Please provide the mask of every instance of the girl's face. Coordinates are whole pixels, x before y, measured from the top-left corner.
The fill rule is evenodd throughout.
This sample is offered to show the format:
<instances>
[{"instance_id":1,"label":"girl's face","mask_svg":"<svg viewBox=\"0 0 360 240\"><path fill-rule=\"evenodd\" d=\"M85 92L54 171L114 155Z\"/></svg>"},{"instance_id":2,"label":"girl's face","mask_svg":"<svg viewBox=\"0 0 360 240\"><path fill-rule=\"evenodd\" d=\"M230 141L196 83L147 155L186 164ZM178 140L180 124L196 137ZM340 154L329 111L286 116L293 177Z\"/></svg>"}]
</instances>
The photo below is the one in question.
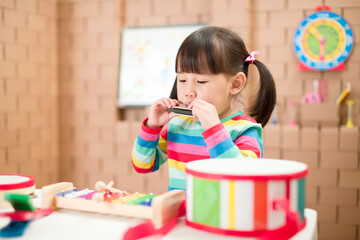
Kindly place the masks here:
<instances>
[{"instance_id":1,"label":"girl's face","mask_svg":"<svg viewBox=\"0 0 360 240\"><path fill-rule=\"evenodd\" d=\"M228 116L233 113L230 106L231 100L233 95L231 92L232 82L230 78L223 74L205 74L185 73L181 73L177 72L177 93L179 102L188 105L192 102L197 99L201 99L209 103L213 104L216 108L219 115L220 119Z\"/></svg>"}]
</instances>

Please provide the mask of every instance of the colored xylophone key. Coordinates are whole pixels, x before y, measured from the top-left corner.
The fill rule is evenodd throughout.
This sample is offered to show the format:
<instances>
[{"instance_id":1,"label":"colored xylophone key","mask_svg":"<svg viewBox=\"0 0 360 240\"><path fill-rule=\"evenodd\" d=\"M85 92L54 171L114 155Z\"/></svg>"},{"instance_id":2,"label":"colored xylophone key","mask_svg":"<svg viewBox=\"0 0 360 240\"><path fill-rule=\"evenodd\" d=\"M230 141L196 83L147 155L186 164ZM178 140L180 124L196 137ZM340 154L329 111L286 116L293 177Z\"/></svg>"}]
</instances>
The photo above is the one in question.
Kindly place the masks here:
<instances>
[{"instance_id":1,"label":"colored xylophone key","mask_svg":"<svg viewBox=\"0 0 360 240\"><path fill-rule=\"evenodd\" d=\"M127 196L111 201L114 203L126 203L130 201L134 200L141 197L145 195L146 194L138 193L135 193L131 194Z\"/></svg>"},{"instance_id":2,"label":"colored xylophone key","mask_svg":"<svg viewBox=\"0 0 360 240\"><path fill-rule=\"evenodd\" d=\"M151 193L149 194L137 193L129 193L125 191L121 192L108 192L104 193L104 199L102 199L106 202L113 203L118 203L132 205L136 205L151 206L152 200L152 199L158 195L154 194ZM73 188L75 189L61 192L55 194L55 196L70 198L81 198L85 199L90 200L92 199L94 194L99 192L97 191L86 189L81 190Z\"/></svg>"},{"instance_id":3,"label":"colored xylophone key","mask_svg":"<svg viewBox=\"0 0 360 240\"><path fill-rule=\"evenodd\" d=\"M141 197L137 198L126 203L126 204L135 205L140 205L151 206L152 199L158 195L155 194L149 194L145 195Z\"/></svg>"}]
</instances>

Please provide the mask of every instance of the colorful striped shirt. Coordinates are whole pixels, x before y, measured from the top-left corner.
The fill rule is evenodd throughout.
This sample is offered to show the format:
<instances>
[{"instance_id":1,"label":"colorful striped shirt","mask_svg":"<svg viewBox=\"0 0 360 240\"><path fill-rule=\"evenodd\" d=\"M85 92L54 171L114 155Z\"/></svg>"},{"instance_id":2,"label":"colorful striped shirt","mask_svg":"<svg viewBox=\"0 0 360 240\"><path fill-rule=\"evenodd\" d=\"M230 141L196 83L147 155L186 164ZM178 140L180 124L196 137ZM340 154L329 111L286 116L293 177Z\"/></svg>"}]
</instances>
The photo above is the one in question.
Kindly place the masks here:
<instances>
[{"instance_id":1,"label":"colorful striped shirt","mask_svg":"<svg viewBox=\"0 0 360 240\"><path fill-rule=\"evenodd\" d=\"M169 173L169 190L176 189L180 189L185 190L185 181L186 177L185 170L185 164L191 161L212 158L239 158L243 157L258 158L262 157L263 144L262 127L255 120L240 111L221 120L220 123L205 131L202 127L200 122L195 121L190 117L182 116L178 116L172 119L168 124L161 128L155 129L145 127L146 118L141 127L140 133L135 141L132 152L132 163L135 170L140 173L144 173L156 171L164 162L168 161Z\"/></svg>"}]
</instances>

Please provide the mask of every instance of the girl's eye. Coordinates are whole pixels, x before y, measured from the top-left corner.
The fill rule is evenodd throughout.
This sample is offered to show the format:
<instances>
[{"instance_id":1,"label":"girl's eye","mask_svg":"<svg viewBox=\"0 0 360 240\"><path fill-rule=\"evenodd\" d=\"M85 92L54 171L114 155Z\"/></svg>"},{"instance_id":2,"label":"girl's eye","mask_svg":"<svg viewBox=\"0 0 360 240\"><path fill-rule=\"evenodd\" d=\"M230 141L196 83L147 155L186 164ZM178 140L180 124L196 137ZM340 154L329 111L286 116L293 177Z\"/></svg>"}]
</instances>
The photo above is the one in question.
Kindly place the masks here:
<instances>
[{"instance_id":1,"label":"girl's eye","mask_svg":"<svg viewBox=\"0 0 360 240\"><path fill-rule=\"evenodd\" d=\"M197 81L197 83L202 84L204 84L208 82L206 81Z\"/></svg>"},{"instance_id":2,"label":"girl's eye","mask_svg":"<svg viewBox=\"0 0 360 240\"><path fill-rule=\"evenodd\" d=\"M181 79L178 81L183 83L187 81L185 80L181 80Z\"/></svg>"}]
</instances>

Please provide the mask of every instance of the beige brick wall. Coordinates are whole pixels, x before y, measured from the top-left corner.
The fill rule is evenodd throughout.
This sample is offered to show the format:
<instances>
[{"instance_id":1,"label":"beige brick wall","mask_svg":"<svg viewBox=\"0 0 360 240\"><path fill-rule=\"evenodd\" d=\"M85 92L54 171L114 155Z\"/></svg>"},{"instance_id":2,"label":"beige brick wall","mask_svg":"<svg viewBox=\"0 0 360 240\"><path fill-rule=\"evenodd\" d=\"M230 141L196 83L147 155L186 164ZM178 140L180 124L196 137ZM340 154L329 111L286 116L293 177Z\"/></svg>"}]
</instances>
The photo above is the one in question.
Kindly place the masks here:
<instances>
[{"instance_id":1,"label":"beige brick wall","mask_svg":"<svg viewBox=\"0 0 360 240\"><path fill-rule=\"evenodd\" d=\"M358 124L360 87L360 55L357 46L360 42L360 2L356 0L308 0L304 1L286 0L68 0L0 0L0 93L0 173L19 173L34 175L38 186L58 181L73 181L77 187L92 187L97 180L115 181L115 186L129 191L156 192L167 191L168 173L165 165L158 173L141 175L133 171L129 154L141 123L146 114L146 109L129 108L120 110L116 107L119 67L120 38L123 27L209 23L230 28L240 34L247 44L249 51L260 50L259 59L269 67L275 78L278 91L278 120L280 125L266 127L264 133L265 157L290 159L306 162L310 170L307 180L307 206L318 211L320 239L360 239L359 200L360 184L358 128L351 130L334 126L334 121L343 124L347 118L345 105L340 106L340 116L331 116L332 122L322 122L321 128L307 116L300 115L315 110L311 108L303 108L299 101L304 94L312 90L313 79L327 79L329 83L329 100L334 99L346 82L352 82L353 91L349 98L356 101L353 111L354 123ZM298 72L297 61L292 49L292 37L297 24L319 4L326 4L349 21L354 32L355 40L354 49L346 65L347 69L341 72ZM294 128L288 127L289 115L289 100L296 100L297 122L301 124ZM329 114L335 110L325 106L317 110ZM248 85L248 89L254 89L255 82Z\"/></svg>"},{"instance_id":2,"label":"beige brick wall","mask_svg":"<svg viewBox=\"0 0 360 240\"><path fill-rule=\"evenodd\" d=\"M109 181L113 179L118 187L122 182L127 182L126 178L120 178L130 174L130 146L129 142L122 143L117 140L118 119L118 111L116 107L118 65L121 27L122 29L124 18L124 2L119 0L110 0L104 1L93 0L89 1L58 1L59 15L59 101L60 115L59 122L61 131L60 136L60 175L61 180L74 182L76 186L85 187L93 186L97 180ZM128 125L123 129L129 131Z\"/></svg>"},{"instance_id":3,"label":"beige brick wall","mask_svg":"<svg viewBox=\"0 0 360 240\"><path fill-rule=\"evenodd\" d=\"M40 187L45 184L59 180L59 132L58 121L59 117L58 100L58 60L57 39L58 35L57 22L57 1L53 0L36 1L32 0L9 0L0 2L0 11L1 15L0 26L0 147L0 173L17 173L35 176L37 186Z\"/></svg>"}]
</instances>

